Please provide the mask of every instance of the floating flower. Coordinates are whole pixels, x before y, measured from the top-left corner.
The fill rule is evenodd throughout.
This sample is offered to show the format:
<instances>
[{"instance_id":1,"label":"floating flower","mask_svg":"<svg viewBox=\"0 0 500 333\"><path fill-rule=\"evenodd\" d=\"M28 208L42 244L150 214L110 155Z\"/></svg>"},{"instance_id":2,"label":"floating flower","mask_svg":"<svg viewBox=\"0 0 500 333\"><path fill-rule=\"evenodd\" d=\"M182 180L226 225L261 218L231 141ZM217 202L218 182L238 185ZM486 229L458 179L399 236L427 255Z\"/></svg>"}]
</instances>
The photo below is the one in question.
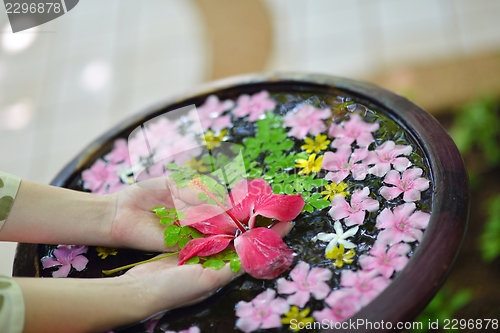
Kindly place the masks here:
<instances>
[{"instance_id":1,"label":"floating flower","mask_svg":"<svg viewBox=\"0 0 500 333\"><path fill-rule=\"evenodd\" d=\"M338 248L337 246L336 246L332 249L326 252L326 258L329 259L335 260L336 261L332 264L338 268L342 268L344 264L350 264L354 261L353 259L356 254L354 250L355 249L351 249L347 252L345 252L345 249L343 244L339 244Z\"/></svg>"},{"instance_id":2,"label":"floating flower","mask_svg":"<svg viewBox=\"0 0 500 333\"><path fill-rule=\"evenodd\" d=\"M42 265L44 269L53 267L60 266L59 269L53 272L52 275L55 278L67 277L72 267L78 271L82 271L86 266L89 260L82 254L87 252L88 248L87 246L63 245L59 245L53 252L53 257L45 257L41 259Z\"/></svg>"},{"instance_id":3,"label":"floating flower","mask_svg":"<svg viewBox=\"0 0 500 333\"><path fill-rule=\"evenodd\" d=\"M223 139L226 135L228 131L229 130L225 129L219 132L219 134L215 134L213 131L209 130L205 132L204 136L204 140L206 144L208 149L211 150L215 148L220 146Z\"/></svg>"},{"instance_id":4,"label":"floating flower","mask_svg":"<svg viewBox=\"0 0 500 333\"><path fill-rule=\"evenodd\" d=\"M345 197L349 192L344 190L346 190L348 186L345 182L341 182L337 184L333 183L325 185L325 190L319 193L326 196L323 197L324 200L328 200L332 201L335 196L340 196Z\"/></svg>"},{"instance_id":5,"label":"floating flower","mask_svg":"<svg viewBox=\"0 0 500 333\"><path fill-rule=\"evenodd\" d=\"M113 248L101 247L96 247L96 251L97 251L99 257L101 257L101 259L105 259L110 255L116 256L118 253L117 249Z\"/></svg>"},{"instance_id":6,"label":"floating flower","mask_svg":"<svg viewBox=\"0 0 500 333\"><path fill-rule=\"evenodd\" d=\"M234 240L234 246L245 271L254 277L262 279L273 279L290 267L293 257L293 252L273 229L255 226L256 217L261 216L279 223L285 223L294 219L301 211L304 205L304 201L301 195L283 195L273 194L272 189L268 183L262 179L244 180L235 185L227 199L227 204L233 207L229 209L225 208L212 194L207 191L199 179L192 182L192 186L205 193L216 202L217 206L205 204L192 207L186 211L186 218L180 220L181 225L189 225L208 237L191 240L179 253L179 266L194 256L209 256L221 252Z\"/></svg>"},{"instance_id":7,"label":"floating flower","mask_svg":"<svg viewBox=\"0 0 500 333\"><path fill-rule=\"evenodd\" d=\"M207 166L206 167L201 159L197 160L197 159L193 157L190 161L186 162L185 164L192 169L202 173L207 171L209 170Z\"/></svg>"},{"instance_id":8,"label":"floating flower","mask_svg":"<svg viewBox=\"0 0 500 333\"><path fill-rule=\"evenodd\" d=\"M150 148L154 150L158 147L164 145L171 145L183 137L178 131L178 129L181 123L178 121L173 121L164 116L160 116L151 121L149 121L145 124L144 131L144 138L147 142L147 144Z\"/></svg>"},{"instance_id":9,"label":"floating flower","mask_svg":"<svg viewBox=\"0 0 500 333\"><path fill-rule=\"evenodd\" d=\"M309 323L315 322L313 318L308 316L311 310L307 308L301 311L300 312L298 306L292 306L289 312L284 314L285 317L281 319L282 323L287 325L294 324L294 329L290 325L290 329L296 332L300 331L300 327L305 327Z\"/></svg>"},{"instance_id":10,"label":"floating flower","mask_svg":"<svg viewBox=\"0 0 500 333\"><path fill-rule=\"evenodd\" d=\"M390 280L378 275L378 272L373 270L371 271L360 271L354 272L350 270L344 270L341 274L340 285L347 288L352 288L358 293L361 306L364 306L371 302L374 299L390 284Z\"/></svg>"},{"instance_id":11,"label":"floating flower","mask_svg":"<svg viewBox=\"0 0 500 333\"><path fill-rule=\"evenodd\" d=\"M303 139L307 134L314 135L318 135L326 130L326 126L322 120L331 117L331 111L328 109L320 109L308 104L304 104L295 112L289 112L283 119L283 124L287 127L291 127L291 129L288 133L289 136L293 136L299 139Z\"/></svg>"},{"instance_id":12,"label":"floating flower","mask_svg":"<svg viewBox=\"0 0 500 333\"><path fill-rule=\"evenodd\" d=\"M429 180L421 177L423 170L419 168L412 168L404 171L401 175L398 171L394 170L389 171L386 175L384 181L386 183L395 186L393 187L382 186L379 193L387 200L391 200L397 197L403 192L403 200L406 202L411 202L420 200L421 192L429 188Z\"/></svg>"},{"instance_id":13,"label":"floating flower","mask_svg":"<svg viewBox=\"0 0 500 333\"><path fill-rule=\"evenodd\" d=\"M368 155L368 150L364 148L355 149L353 153L350 146L340 146L336 152L326 152L323 159L322 168L331 172L326 175L325 179L338 183L343 181L351 172L354 180L364 180L367 174L368 166L363 161Z\"/></svg>"},{"instance_id":14,"label":"floating flower","mask_svg":"<svg viewBox=\"0 0 500 333\"><path fill-rule=\"evenodd\" d=\"M82 172L82 179L84 183L84 188L87 189L96 194L103 194L116 192L125 187L125 184L122 183L118 174L119 166L117 165L107 165L102 159L98 159L90 168Z\"/></svg>"},{"instance_id":15,"label":"floating flower","mask_svg":"<svg viewBox=\"0 0 500 333\"><path fill-rule=\"evenodd\" d=\"M230 109L234 106L234 102L230 100L220 101L216 95L210 95L206 100L203 105L197 108L198 113L203 130L206 130L210 128L214 131L219 131L230 126L231 124L231 120L229 115L222 116L225 111Z\"/></svg>"},{"instance_id":16,"label":"floating flower","mask_svg":"<svg viewBox=\"0 0 500 333\"><path fill-rule=\"evenodd\" d=\"M378 236L378 240L387 244L394 244L402 241L406 242L421 241L423 233L422 230L426 229L427 226L430 219L430 214L425 212L417 211L415 212L416 207L415 203L406 203L395 207L392 211L388 208L385 208L378 216L376 222L376 227L383 229Z\"/></svg>"},{"instance_id":17,"label":"floating flower","mask_svg":"<svg viewBox=\"0 0 500 333\"><path fill-rule=\"evenodd\" d=\"M364 188L353 193L351 197L351 204L347 203L344 197L340 196L335 197L332 201L332 206L329 212L330 215L333 219L338 220L345 218L344 223L348 226L363 224L366 215L366 211L371 212L379 210L379 202L369 197L370 191L368 187L364 187Z\"/></svg>"},{"instance_id":18,"label":"floating flower","mask_svg":"<svg viewBox=\"0 0 500 333\"><path fill-rule=\"evenodd\" d=\"M267 290L258 295L250 302L241 301L236 304L236 316L240 318L236 322L236 327L244 332L251 332L259 329L265 329L281 327L281 315L289 311L289 305L285 299L279 298L275 298L276 292L271 289L267 289Z\"/></svg>"},{"instance_id":19,"label":"floating flower","mask_svg":"<svg viewBox=\"0 0 500 333\"><path fill-rule=\"evenodd\" d=\"M201 331L198 326L193 326L188 329L179 331L178 332L172 331L165 331L165 333L200 333Z\"/></svg>"},{"instance_id":20,"label":"floating flower","mask_svg":"<svg viewBox=\"0 0 500 333\"><path fill-rule=\"evenodd\" d=\"M311 154L308 159L309 160L301 159L297 159L295 167L303 169L299 171L298 175L306 174L306 175L311 173L312 172L316 172L314 173L320 172L323 159L323 156L318 156L320 157L316 158L316 154Z\"/></svg>"},{"instance_id":21,"label":"floating flower","mask_svg":"<svg viewBox=\"0 0 500 333\"><path fill-rule=\"evenodd\" d=\"M334 323L341 322L353 316L361 307L359 303L359 295L353 288L344 288L331 292L330 294L324 301L328 306L322 310L313 312L313 317L319 322L323 322L325 321Z\"/></svg>"},{"instance_id":22,"label":"floating flower","mask_svg":"<svg viewBox=\"0 0 500 333\"><path fill-rule=\"evenodd\" d=\"M326 268L316 267L310 269L310 265L304 262L299 262L290 273L291 281L281 278L277 280L277 291L281 294L293 294L287 298L288 304L296 305L303 308L309 300L311 294L318 300L324 299L329 293L332 290L326 282L332 278L332 272Z\"/></svg>"},{"instance_id":23,"label":"floating flower","mask_svg":"<svg viewBox=\"0 0 500 333\"><path fill-rule=\"evenodd\" d=\"M249 115L248 120L253 122L257 120L263 116L266 111L273 111L277 103L269 97L269 93L266 91L262 91L251 96L244 94L239 96L236 107L231 112L237 117L243 117Z\"/></svg>"},{"instance_id":24,"label":"floating flower","mask_svg":"<svg viewBox=\"0 0 500 333\"><path fill-rule=\"evenodd\" d=\"M304 150L308 153L312 153L313 152L318 153L328 148L328 144L330 143L330 140L327 140L327 136L322 134L318 134L312 139L308 137L304 138L305 144L300 147Z\"/></svg>"},{"instance_id":25,"label":"floating flower","mask_svg":"<svg viewBox=\"0 0 500 333\"><path fill-rule=\"evenodd\" d=\"M325 254L339 244L345 245L343 246L348 249L355 248L356 246L355 244L347 240L347 238L353 237L359 229L358 226L348 229L345 233L340 222L336 221L334 225L335 233L320 233L311 240L316 241L318 240L322 241L329 242L325 250Z\"/></svg>"},{"instance_id":26,"label":"floating flower","mask_svg":"<svg viewBox=\"0 0 500 333\"><path fill-rule=\"evenodd\" d=\"M111 152L107 154L104 158L111 163L116 164L122 162L127 162L128 164L129 158L129 150L127 142L125 139L118 139L116 140L115 140L113 148Z\"/></svg>"},{"instance_id":27,"label":"floating flower","mask_svg":"<svg viewBox=\"0 0 500 333\"><path fill-rule=\"evenodd\" d=\"M390 278L395 271L401 271L406 265L409 259L407 255L411 248L407 243L398 243L392 246L387 251L387 244L380 242L376 242L370 251L370 255L368 257L367 255L360 257L359 262L363 270L374 270L378 272L386 278Z\"/></svg>"},{"instance_id":28,"label":"floating flower","mask_svg":"<svg viewBox=\"0 0 500 333\"><path fill-rule=\"evenodd\" d=\"M332 123L329 130L329 136L336 139L332 143L332 147L340 147L344 145L350 145L355 141L359 147L368 147L374 140L371 132L378 130L380 124L376 123L368 123L362 120L361 115L354 113L351 116L350 120L346 121L341 125Z\"/></svg>"},{"instance_id":29,"label":"floating flower","mask_svg":"<svg viewBox=\"0 0 500 333\"><path fill-rule=\"evenodd\" d=\"M397 157L403 155L408 155L413 151L411 146L396 145L393 141L386 141L373 151L370 151L366 159L366 164L375 166L368 169L368 172L376 176L381 177L385 175L391 168L391 164L397 171L405 171L412 163L405 157Z\"/></svg>"}]
</instances>

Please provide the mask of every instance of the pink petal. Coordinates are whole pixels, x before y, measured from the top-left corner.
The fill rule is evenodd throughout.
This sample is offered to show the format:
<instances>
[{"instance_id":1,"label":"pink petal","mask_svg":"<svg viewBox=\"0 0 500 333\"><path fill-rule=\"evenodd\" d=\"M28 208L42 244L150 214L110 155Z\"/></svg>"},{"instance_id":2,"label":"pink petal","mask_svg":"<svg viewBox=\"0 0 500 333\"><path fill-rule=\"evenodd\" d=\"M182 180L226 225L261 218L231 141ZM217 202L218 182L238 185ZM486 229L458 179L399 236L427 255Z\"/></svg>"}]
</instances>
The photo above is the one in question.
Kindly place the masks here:
<instances>
[{"instance_id":1,"label":"pink petal","mask_svg":"<svg viewBox=\"0 0 500 333\"><path fill-rule=\"evenodd\" d=\"M86 266L89 260L84 256L82 255L78 255L72 260L71 265L78 271L82 271Z\"/></svg>"},{"instance_id":2,"label":"pink petal","mask_svg":"<svg viewBox=\"0 0 500 333\"><path fill-rule=\"evenodd\" d=\"M236 322L236 327L240 329L242 331L247 333L256 330L260 327L261 322L256 320L251 317L241 317L243 318L239 318Z\"/></svg>"},{"instance_id":3,"label":"pink petal","mask_svg":"<svg viewBox=\"0 0 500 333\"><path fill-rule=\"evenodd\" d=\"M310 292L308 291L302 291L298 290L297 292L287 298L287 301L289 304L296 305L301 308L303 308L309 300L310 298Z\"/></svg>"},{"instance_id":4,"label":"pink petal","mask_svg":"<svg viewBox=\"0 0 500 333\"><path fill-rule=\"evenodd\" d=\"M281 314L288 312L290 307L288 303L285 299L281 298L276 298L271 301L269 305L271 309L274 313Z\"/></svg>"},{"instance_id":5,"label":"pink petal","mask_svg":"<svg viewBox=\"0 0 500 333\"><path fill-rule=\"evenodd\" d=\"M420 168L413 168L405 170L402 174L401 179L406 182L409 181L414 180L420 176L423 172L424 171Z\"/></svg>"},{"instance_id":6,"label":"pink petal","mask_svg":"<svg viewBox=\"0 0 500 333\"><path fill-rule=\"evenodd\" d=\"M403 235L398 229L394 228L388 228L384 230L383 230L379 233L378 238L379 241L390 245L401 242L402 241L404 236ZM409 242L414 241L414 240L411 236Z\"/></svg>"},{"instance_id":7,"label":"pink petal","mask_svg":"<svg viewBox=\"0 0 500 333\"><path fill-rule=\"evenodd\" d=\"M342 171L334 172L328 172L326 176L325 177L326 180L329 180L337 184L344 180L349 174L349 171L341 170Z\"/></svg>"},{"instance_id":8,"label":"pink petal","mask_svg":"<svg viewBox=\"0 0 500 333\"><path fill-rule=\"evenodd\" d=\"M361 203L361 209L363 209L369 212L377 211L379 208L379 203L378 201L374 199L368 198Z\"/></svg>"},{"instance_id":9,"label":"pink petal","mask_svg":"<svg viewBox=\"0 0 500 333\"><path fill-rule=\"evenodd\" d=\"M195 256L199 256L203 257L218 253L227 248L229 244L234 238L234 236L224 235L213 235L206 238L200 238L194 239L188 242L184 248L180 251L179 256L179 265L181 265L191 258Z\"/></svg>"},{"instance_id":10,"label":"pink petal","mask_svg":"<svg viewBox=\"0 0 500 333\"><path fill-rule=\"evenodd\" d=\"M297 290L297 286L295 282L289 281L284 278L281 278L277 280L277 289L278 293L283 294L291 294L296 292Z\"/></svg>"},{"instance_id":11,"label":"pink petal","mask_svg":"<svg viewBox=\"0 0 500 333\"><path fill-rule=\"evenodd\" d=\"M386 264L384 265L380 265L376 267L376 269L384 278L388 279L392 276L394 272L394 268L391 266Z\"/></svg>"},{"instance_id":12,"label":"pink petal","mask_svg":"<svg viewBox=\"0 0 500 333\"><path fill-rule=\"evenodd\" d=\"M391 164L388 162L380 162L376 164L371 168L367 170L369 171L368 172L378 177L381 177L385 175L391 168Z\"/></svg>"},{"instance_id":13,"label":"pink petal","mask_svg":"<svg viewBox=\"0 0 500 333\"><path fill-rule=\"evenodd\" d=\"M382 186L380 189L380 194L387 200L392 200L400 195L403 191L397 187L392 187Z\"/></svg>"},{"instance_id":14,"label":"pink petal","mask_svg":"<svg viewBox=\"0 0 500 333\"><path fill-rule=\"evenodd\" d=\"M421 199L421 192L415 189L410 189L406 191L405 191L403 195L403 200L406 202L413 202Z\"/></svg>"},{"instance_id":15,"label":"pink petal","mask_svg":"<svg viewBox=\"0 0 500 333\"><path fill-rule=\"evenodd\" d=\"M345 219L345 222L346 226L360 225L364 223L365 215L366 215L365 211L360 211L350 215L349 217Z\"/></svg>"},{"instance_id":16,"label":"pink petal","mask_svg":"<svg viewBox=\"0 0 500 333\"><path fill-rule=\"evenodd\" d=\"M367 165L363 164L354 164L351 168L351 172L354 180L363 180L365 179L368 172L368 168Z\"/></svg>"},{"instance_id":17,"label":"pink petal","mask_svg":"<svg viewBox=\"0 0 500 333\"><path fill-rule=\"evenodd\" d=\"M399 171L403 171L407 169L410 165L411 167L411 163L407 158L403 157L398 157L400 158L395 158L393 163L392 163L395 169Z\"/></svg>"},{"instance_id":18,"label":"pink petal","mask_svg":"<svg viewBox=\"0 0 500 333\"><path fill-rule=\"evenodd\" d=\"M55 278L63 278L67 277L71 269L71 265L70 264L66 264L62 266L58 269L59 270L53 272L52 275Z\"/></svg>"},{"instance_id":19,"label":"pink petal","mask_svg":"<svg viewBox=\"0 0 500 333\"><path fill-rule=\"evenodd\" d=\"M230 210L240 222L247 223L252 213L255 201L261 196L268 196L273 194L271 186L263 179L254 179L252 180L242 180L235 185L231 191L226 201L231 208Z\"/></svg>"},{"instance_id":20,"label":"pink petal","mask_svg":"<svg viewBox=\"0 0 500 333\"><path fill-rule=\"evenodd\" d=\"M290 276L294 282L301 284L302 284L306 283L308 274L309 272L310 266L308 263L301 261L296 265L290 273Z\"/></svg>"},{"instance_id":21,"label":"pink petal","mask_svg":"<svg viewBox=\"0 0 500 333\"><path fill-rule=\"evenodd\" d=\"M410 245L409 245L405 243L398 243L389 248L389 249L387 252L387 254L391 257L402 256L406 256L411 249Z\"/></svg>"},{"instance_id":22,"label":"pink petal","mask_svg":"<svg viewBox=\"0 0 500 333\"><path fill-rule=\"evenodd\" d=\"M312 268L307 277L309 284L313 285L317 283L318 282L322 282L330 280L332 277L332 272L328 269L319 267L315 267L313 268Z\"/></svg>"},{"instance_id":23,"label":"pink petal","mask_svg":"<svg viewBox=\"0 0 500 333\"><path fill-rule=\"evenodd\" d=\"M56 259L51 257L43 257L41 260L43 268L49 268L62 265L63 264Z\"/></svg>"},{"instance_id":24,"label":"pink petal","mask_svg":"<svg viewBox=\"0 0 500 333\"><path fill-rule=\"evenodd\" d=\"M370 192L368 187L364 187L363 189L355 191L352 195L351 200L351 205L353 206L360 203L361 202L366 199L367 199Z\"/></svg>"},{"instance_id":25,"label":"pink petal","mask_svg":"<svg viewBox=\"0 0 500 333\"><path fill-rule=\"evenodd\" d=\"M407 220L411 222L412 226L419 229L426 229L430 219L430 214L424 212L418 211L411 215L411 217Z\"/></svg>"},{"instance_id":26,"label":"pink petal","mask_svg":"<svg viewBox=\"0 0 500 333\"><path fill-rule=\"evenodd\" d=\"M322 300L323 299L330 293L331 289L331 287L325 282L320 282L322 283L318 283L314 288L313 287L310 291L314 297L318 300Z\"/></svg>"},{"instance_id":27,"label":"pink petal","mask_svg":"<svg viewBox=\"0 0 500 333\"><path fill-rule=\"evenodd\" d=\"M341 286L346 287L354 287L356 282L358 278L356 273L350 270L344 270L343 272L342 270L340 282Z\"/></svg>"},{"instance_id":28,"label":"pink petal","mask_svg":"<svg viewBox=\"0 0 500 333\"><path fill-rule=\"evenodd\" d=\"M335 220L339 220L348 216L351 214L349 205L346 201L344 197L340 196L335 196L333 200L332 201L332 206L329 211L329 215Z\"/></svg>"},{"instance_id":29,"label":"pink petal","mask_svg":"<svg viewBox=\"0 0 500 333\"><path fill-rule=\"evenodd\" d=\"M388 184L396 186L400 186L401 182L401 176L399 172L395 170L392 170L388 172L385 177L384 180L385 183Z\"/></svg>"},{"instance_id":30,"label":"pink petal","mask_svg":"<svg viewBox=\"0 0 500 333\"><path fill-rule=\"evenodd\" d=\"M272 314L268 316L262 321L261 328L264 329L275 328L283 326L282 325L281 320L281 316L277 314Z\"/></svg>"},{"instance_id":31,"label":"pink petal","mask_svg":"<svg viewBox=\"0 0 500 333\"><path fill-rule=\"evenodd\" d=\"M277 233L270 229L259 227L248 231L236 238L234 243L236 251L240 258L243 267L246 272L252 276L259 279L274 279L289 268L293 260L293 252L283 241Z\"/></svg>"},{"instance_id":32,"label":"pink petal","mask_svg":"<svg viewBox=\"0 0 500 333\"><path fill-rule=\"evenodd\" d=\"M231 121L230 116L226 115L227 116L221 116L214 120L212 123L211 127L213 131L217 132L221 130L230 126L231 125Z\"/></svg>"},{"instance_id":33,"label":"pink petal","mask_svg":"<svg viewBox=\"0 0 500 333\"><path fill-rule=\"evenodd\" d=\"M236 304L236 310L235 312L236 316L241 317L248 317L253 315L255 309L254 308L253 304L250 302L241 301Z\"/></svg>"},{"instance_id":34,"label":"pink petal","mask_svg":"<svg viewBox=\"0 0 500 333\"><path fill-rule=\"evenodd\" d=\"M237 228L234 221L220 208L217 206L207 204L203 204L198 206L194 206L185 211L186 217L179 221L182 226L186 225L195 228L205 235L217 235L219 234L234 235Z\"/></svg>"},{"instance_id":35,"label":"pink petal","mask_svg":"<svg viewBox=\"0 0 500 333\"><path fill-rule=\"evenodd\" d=\"M399 256L401 257L394 258L391 262L392 265L396 271L400 271L405 267L409 260L409 258L405 256Z\"/></svg>"},{"instance_id":36,"label":"pink petal","mask_svg":"<svg viewBox=\"0 0 500 333\"><path fill-rule=\"evenodd\" d=\"M364 132L359 135L356 140L358 145L361 147L366 147L368 146L374 141L373 136L372 134L368 132Z\"/></svg>"},{"instance_id":37,"label":"pink petal","mask_svg":"<svg viewBox=\"0 0 500 333\"><path fill-rule=\"evenodd\" d=\"M422 191L427 190L429 187L429 180L428 180L424 178L418 178L413 181L413 188L417 190Z\"/></svg>"},{"instance_id":38,"label":"pink petal","mask_svg":"<svg viewBox=\"0 0 500 333\"><path fill-rule=\"evenodd\" d=\"M396 223L396 219L394 215L389 208L385 208L377 217L376 222L376 227L382 229L392 227Z\"/></svg>"}]
</instances>

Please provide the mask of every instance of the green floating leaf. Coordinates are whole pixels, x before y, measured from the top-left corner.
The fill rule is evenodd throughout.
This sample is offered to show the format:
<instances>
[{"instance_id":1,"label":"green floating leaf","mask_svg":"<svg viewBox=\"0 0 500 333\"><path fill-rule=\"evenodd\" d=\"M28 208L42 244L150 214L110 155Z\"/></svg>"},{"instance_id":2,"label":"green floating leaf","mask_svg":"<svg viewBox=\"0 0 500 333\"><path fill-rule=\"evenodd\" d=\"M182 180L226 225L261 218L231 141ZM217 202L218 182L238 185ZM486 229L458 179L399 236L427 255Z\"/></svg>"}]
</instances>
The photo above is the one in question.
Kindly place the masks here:
<instances>
[{"instance_id":1,"label":"green floating leaf","mask_svg":"<svg viewBox=\"0 0 500 333\"><path fill-rule=\"evenodd\" d=\"M191 237L194 239L198 238L202 238L204 235L199 231L195 229L194 228L191 232Z\"/></svg>"},{"instance_id":2,"label":"green floating leaf","mask_svg":"<svg viewBox=\"0 0 500 333\"><path fill-rule=\"evenodd\" d=\"M202 266L205 268L210 268L216 270L220 270L225 264L223 260L212 258L211 258L204 262Z\"/></svg>"},{"instance_id":3,"label":"green floating leaf","mask_svg":"<svg viewBox=\"0 0 500 333\"><path fill-rule=\"evenodd\" d=\"M169 225L173 223L176 220L170 217L165 217L160 219L160 224L165 225Z\"/></svg>"},{"instance_id":4,"label":"green floating leaf","mask_svg":"<svg viewBox=\"0 0 500 333\"><path fill-rule=\"evenodd\" d=\"M200 262L200 258L197 256L195 256L191 258L184 263L186 264L198 264Z\"/></svg>"},{"instance_id":5,"label":"green floating leaf","mask_svg":"<svg viewBox=\"0 0 500 333\"><path fill-rule=\"evenodd\" d=\"M170 163L166 164L166 169L169 170L178 170L179 168L178 164L174 163Z\"/></svg>"},{"instance_id":6,"label":"green floating leaf","mask_svg":"<svg viewBox=\"0 0 500 333\"><path fill-rule=\"evenodd\" d=\"M313 201L310 201L310 203L314 208L319 209L323 209L330 206L331 204L331 202L327 200L317 200Z\"/></svg>"},{"instance_id":7,"label":"green floating leaf","mask_svg":"<svg viewBox=\"0 0 500 333\"><path fill-rule=\"evenodd\" d=\"M230 268L233 273L236 273L240 271L241 267L241 262L239 258L235 258L230 261Z\"/></svg>"},{"instance_id":8,"label":"green floating leaf","mask_svg":"<svg viewBox=\"0 0 500 333\"><path fill-rule=\"evenodd\" d=\"M163 206L156 206L151 209L153 210L151 211L156 212L160 210L164 210L163 211L167 209Z\"/></svg>"},{"instance_id":9,"label":"green floating leaf","mask_svg":"<svg viewBox=\"0 0 500 333\"><path fill-rule=\"evenodd\" d=\"M180 236L190 235L193 229L191 227L187 226L182 226L179 233Z\"/></svg>"},{"instance_id":10,"label":"green floating leaf","mask_svg":"<svg viewBox=\"0 0 500 333\"><path fill-rule=\"evenodd\" d=\"M165 238L165 243L168 247L172 247L176 245L179 240L180 227L179 227L175 225L168 225L164 232Z\"/></svg>"}]
</instances>

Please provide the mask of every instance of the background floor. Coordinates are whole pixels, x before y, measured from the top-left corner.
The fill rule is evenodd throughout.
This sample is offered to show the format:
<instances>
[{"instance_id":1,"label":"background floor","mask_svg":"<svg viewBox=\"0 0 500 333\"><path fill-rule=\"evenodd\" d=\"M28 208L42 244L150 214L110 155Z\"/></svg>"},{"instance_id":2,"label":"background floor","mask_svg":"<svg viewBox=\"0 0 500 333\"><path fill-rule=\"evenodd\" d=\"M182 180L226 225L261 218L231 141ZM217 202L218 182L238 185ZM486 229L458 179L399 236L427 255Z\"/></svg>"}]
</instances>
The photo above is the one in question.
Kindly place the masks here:
<instances>
[{"instance_id":1,"label":"background floor","mask_svg":"<svg viewBox=\"0 0 500 333\"><path fill-rule=\"evenodd\" d=\"M35 182L49 183L59 170L93 139L126 117L161 99L188 89L202 82L230 75L260 71L300 71L331 74L376 82L407 95L434 113L454 102L460 102L476 93L477 89L500 91L500 2L495 0L462 1L458 0L353 0L319 0L313 1L285 0L236 1L228 0L152 0L146 1L88 0L79 2L74 9L55 20L28 31L12 34L5 10L0 10L0 169ZM0 242L0 274L10 275L16 244Z\"/></svg>"}]
</instances>

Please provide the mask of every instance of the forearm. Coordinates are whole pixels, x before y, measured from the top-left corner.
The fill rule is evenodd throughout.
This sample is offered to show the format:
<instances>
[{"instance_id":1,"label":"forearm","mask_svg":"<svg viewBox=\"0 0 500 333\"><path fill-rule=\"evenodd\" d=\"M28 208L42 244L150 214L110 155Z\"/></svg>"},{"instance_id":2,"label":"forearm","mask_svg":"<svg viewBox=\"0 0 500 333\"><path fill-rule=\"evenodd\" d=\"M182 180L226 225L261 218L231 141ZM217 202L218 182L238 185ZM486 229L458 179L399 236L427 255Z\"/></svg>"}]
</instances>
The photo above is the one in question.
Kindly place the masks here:
<instances>
[{"instance_id":1,"label":"forearm","mask_svg":"<svg viewBox=\"0 0 500 333\"><path fill-rule=\"evenodd\" d=\"M57 244L107 245L115 207L115 197L111 195L101 196L39 184L23 180L11 211L3 227L0 231L0 240L38 243Z\"/></svg>"},{"instance_id":2,"label":"forearm","mask_svg":"<svg viewBox=\"0 0 500 333\"><path fill-rule=\"evenodd\" d=\"M22 291L26 309L25 326L24 332L29 333L33 332L40 333L48 332L55 333L105 332L114 328L137 322L152 314L148 312L147 300L140 298L141 292L136 282L132 279L119 277L104 279L45 279L19 278L15 279Z\"/></svg>"}]
</instances>

